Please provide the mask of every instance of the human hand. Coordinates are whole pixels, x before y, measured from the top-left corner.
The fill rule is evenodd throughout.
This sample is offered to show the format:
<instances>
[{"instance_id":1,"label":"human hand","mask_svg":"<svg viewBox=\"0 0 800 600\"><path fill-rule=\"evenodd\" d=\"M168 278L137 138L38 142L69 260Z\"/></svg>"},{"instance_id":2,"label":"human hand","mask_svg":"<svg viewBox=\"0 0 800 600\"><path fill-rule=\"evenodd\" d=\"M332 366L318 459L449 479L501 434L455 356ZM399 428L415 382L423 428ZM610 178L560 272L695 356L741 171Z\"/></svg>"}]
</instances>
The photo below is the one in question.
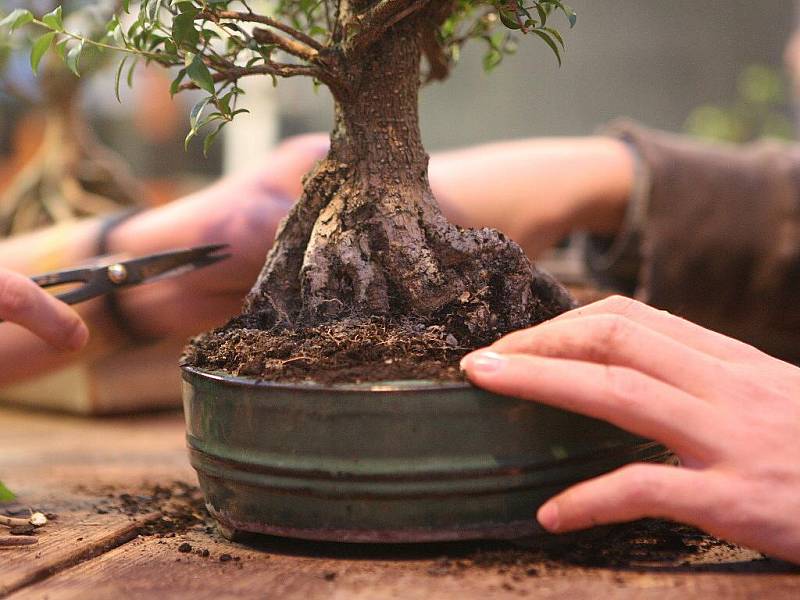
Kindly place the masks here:
<instances>
[{"instance_id":1,"label":"human hand","mask_svg":"<svg viewBox=\"0 0 800 600\"><path fill-rule=\"evenodd\" d=\"M30 331L56 349L74 351L81 349L87 343L89 335L88 329L76 312L67 305L51 296L27 277L5 269L0 269L0 320L15 323Z\"/></svg>"},{"instance_id":2,"label":"human hand","mask_svg":"<svg viewBox=\"0 0 800 600\"><path fill-rule=\"evenodd\" d=\"M590 137L517 140L483 145L461 150L434 154L430 163L430 182L443 212L451 221L466 227L492 227L504 232L534 258L575 230L583 230L600 234L615 234L623 220L634 177L634 163L630 152L623 142L612 138Z\"/></svg>"},{"instance_id":3,"label":"human hand","mask_svg":"<svg viewBox=\"0 0 800 600\"><path fill-rule=\"evenodd\" d=\"M323 135L305 135L286 141L265 159L263 168L241 175L231 176L204 190L159 208L145 212L124 223L114 232L110 244L112 251L140 255L172 248L221 243L230 244L231 259L186 275L124 292L121 303L125 314L130 316L133 330L154 337L184 337L221 324L239 311L244 297L256 279L275 236L277 225L302 192L302 178L327 151L329 138Z\"/></svg>"},{"instance_id":4,"label":"human hand","mask_svg":"<svg viewBox=\"0 0 800 600\"><path fill-rule=\"evenodd\" d=\"M800 561L800 369L771 357L750 346L627 298L614 297L570 312L537 327L510 334L489 347L466 356L461 365L472 382L494 392L536 401L592 416L667 445L680 458L681 467L636 463L570 488L542 505L536 518L548 531L560 533L598 525L652 517L665 518L692 524L715 535L790 561Z\"/></svg>"}]
</instances>

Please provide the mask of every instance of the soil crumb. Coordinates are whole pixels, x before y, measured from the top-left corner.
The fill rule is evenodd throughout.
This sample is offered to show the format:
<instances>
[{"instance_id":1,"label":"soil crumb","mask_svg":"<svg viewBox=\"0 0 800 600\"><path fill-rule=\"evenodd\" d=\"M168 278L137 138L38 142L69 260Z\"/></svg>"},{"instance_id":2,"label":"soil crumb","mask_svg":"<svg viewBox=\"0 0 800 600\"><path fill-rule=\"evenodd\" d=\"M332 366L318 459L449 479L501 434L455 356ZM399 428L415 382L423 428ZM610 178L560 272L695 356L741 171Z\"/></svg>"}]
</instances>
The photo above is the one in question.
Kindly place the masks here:
<instances>
[{"instance_id":1,"label":"soil crumb","mask_svg":"<svg viewBox=\"0 0 800 600\"><path fill-rule=\"evenodd\" d=\"M729 568L733 570L774 570L797 569L778 561L773 561L757 554L747 560L753 561L746 566L742 564L742 549L731 543L718 539L690 526L662 520L648 519L564 536L545 538L531 538L530 542L500 543L484 542L469 552L444 556L435 561L428 570L430 576L459 576L469 570L482 569L506 576L512 583L526 579L574 573L573 567L629 570L680 569Z\"/></svg>"},{"instance_id":2,"label":"soil crumb","mask_svg":"<svg viewBox=\"0 0 800 600\"><path fill-rule=\"evenodd\" d=\"M154 535L160 537L172 537L189 529L202 530L209 533L214 531L214 522L206 509L202 491L196 486L176 480L168 485L157 485L136 493L117 493L111 490L94 507L95 513L102 514L118 512L131 516L160 513L161 517L144 525L141 534L146 535ZM187 553L192 551L192 546L187 543L178 548L178 552Z\"/></svg>"},{"instance_id":3,"label":"soil crumb","mask_svg":"<svg viewBox=\"0 0 800 600\"><path fill-rule=\"evenodd\" d=\"M208 370L221 370L234 375L253 377L261 380L294 382L312 381L323 384L386 381L405 379L432 379L442 381L463 381L458 365L460 359L471 350L492 343L504 332L492 332L487 335L476 335L452 330L445 325L408 321L390 321L378 318L338 321L304 329L273 328L265 330L248 327L239 320L193 339L184 354L181 364Z\"/></svg>"}]
</instances>

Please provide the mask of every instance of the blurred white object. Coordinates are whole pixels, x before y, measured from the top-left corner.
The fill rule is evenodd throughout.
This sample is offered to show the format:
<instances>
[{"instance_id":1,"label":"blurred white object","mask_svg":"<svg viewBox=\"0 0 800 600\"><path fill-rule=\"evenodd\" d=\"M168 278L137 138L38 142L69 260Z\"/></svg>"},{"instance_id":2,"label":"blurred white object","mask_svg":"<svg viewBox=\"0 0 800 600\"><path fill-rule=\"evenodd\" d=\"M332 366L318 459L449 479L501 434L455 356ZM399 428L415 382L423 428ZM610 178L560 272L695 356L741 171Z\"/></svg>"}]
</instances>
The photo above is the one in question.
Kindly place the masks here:
<instances>
[{"instance_id":1,"label":"blurred white object","mask_svg":"<svg viewBox=\"0 0 800 600\"><path fill-rule=\"evenodd\" d=\"M278 102L271 77L250 77L239 80L239 86L246 91L240 99L240 108L246 108L251 112L238 115L224 130L223 173L227 175L247 168L262 161L262 157L276 146L280 135Z\"/></svg>"}]
</instances>

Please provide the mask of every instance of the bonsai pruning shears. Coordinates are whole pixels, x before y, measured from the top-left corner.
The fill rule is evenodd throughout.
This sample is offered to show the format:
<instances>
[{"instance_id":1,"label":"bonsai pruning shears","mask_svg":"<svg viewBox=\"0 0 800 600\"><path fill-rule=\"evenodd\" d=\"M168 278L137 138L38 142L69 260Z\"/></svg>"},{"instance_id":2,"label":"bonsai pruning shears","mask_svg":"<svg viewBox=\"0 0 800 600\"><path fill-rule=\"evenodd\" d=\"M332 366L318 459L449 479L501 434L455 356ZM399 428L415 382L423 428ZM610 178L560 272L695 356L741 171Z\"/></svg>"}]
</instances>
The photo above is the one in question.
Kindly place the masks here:
<instances>
[{"instance_id":1,"label":"bonsai pruning shears","mask_svg":"<svg viewBox=\"0 0 800 600\"><path fill-rule=\"evenodd\" d=\"M33 282L43 288L79 283L85 284L54 296L67 304L76 304L114 291L118 289L148 283L180 275L215 263L230 257L229 253L218 254L220 250L227 248L227 244L201 246L165 252L99 266L79 268L43 274L32 277Z\"/></svg>"}]
</instances>

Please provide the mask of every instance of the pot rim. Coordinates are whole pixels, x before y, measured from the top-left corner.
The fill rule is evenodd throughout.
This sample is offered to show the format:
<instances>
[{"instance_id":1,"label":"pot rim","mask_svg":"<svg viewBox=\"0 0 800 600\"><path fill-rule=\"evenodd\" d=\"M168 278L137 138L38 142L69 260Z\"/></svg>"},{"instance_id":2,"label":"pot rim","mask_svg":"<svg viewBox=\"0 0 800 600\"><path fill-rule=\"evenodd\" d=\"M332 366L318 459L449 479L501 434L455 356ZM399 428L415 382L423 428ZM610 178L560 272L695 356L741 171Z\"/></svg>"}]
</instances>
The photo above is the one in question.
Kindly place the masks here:
<instances>
[{"instance_id":1,"label":"pot rim","mask_svg":"<svg viewBox=\"0 0 800 600\"><path fill-rule=\"evenodd\" d=\"M230 375L221 370L208 370L186 365L180 365L184 375L188 374L233 386L279 390L327 392L364 392L401 394L425 391L437 391L444 390L448 391L469 390L484 391L469 382L424 380L399 380L356 383L322 384L311 381L293 382L284 382L268 381L251 377Z\"/></svg>"}]
</instances>

